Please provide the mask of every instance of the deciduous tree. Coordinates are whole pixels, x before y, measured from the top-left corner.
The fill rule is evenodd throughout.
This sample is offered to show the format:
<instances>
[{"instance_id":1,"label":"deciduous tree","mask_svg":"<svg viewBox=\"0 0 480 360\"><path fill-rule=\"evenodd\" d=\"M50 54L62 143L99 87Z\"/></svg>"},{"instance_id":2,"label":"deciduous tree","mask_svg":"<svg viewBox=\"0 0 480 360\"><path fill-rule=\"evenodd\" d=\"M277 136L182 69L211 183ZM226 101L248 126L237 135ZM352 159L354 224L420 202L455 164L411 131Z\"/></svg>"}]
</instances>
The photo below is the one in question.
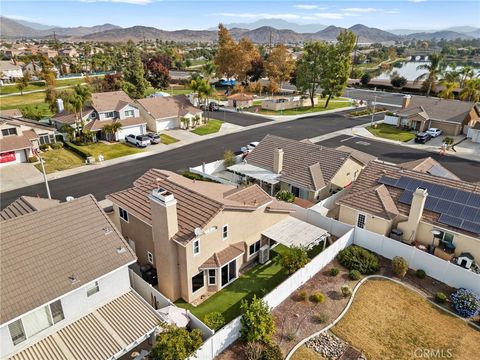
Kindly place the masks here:
<instances>
[{"instance_id":1,"label":"deciduous tree","mask_svg":"<svg viewBox=\"0 0 480 360\"><path fill-rule=\"evenodd\" d=\"M262 298L257 298L255 294L250 302L246 300L242 300L241 307L242 314L241 321L242 327L240 332L243 339L247 342L251 342L260 341L268 344L271 340L276 328L274 319L266 302Z\"/></svg>"},{"instance_id":2,"label":"deciduous tree","mask_svg":"<svg viewBox=\"0 0 480 360\"><path fill-rule=\"evenodd\" d=\"M214 60L217 70L217 74L230 78L234 76L236 71L237 53L237 45L231 36L227 28L223 24L219 24L218 31L218 50Z\"/></svg>"},{"instance_id":3,"label":"deciduous tree","mask_svg":"<svg viewBox=\"0 0 480 360\"><path fill-rule=\"evenodd\" d=\"M145 78L144 68L140 56L139 51L133 42L130 41L127 45L127 53L128 61L125 66L123 72L123 81L122 88L127 94L133 98L143 98L146 90L150 84Z\"/></svg>"},{"instance_id":4,"label":"deciduous tree","mask_svg":"<svg viewBox=\"0 0 480 360\"><path fill-rule=\"evenodd\" d=\"M195 354L196 350L200 347L203 342L200 330L196 329L189 331L184 328L180 328L174 325L168 324L162 324L162 332L158 335L155 343L152 349L151 355L154 360L184 360Z\"/></svg>"},{"instance_id":5,"label":"deciduous tree","mask_svg":"<svg viewBox=\"0 0 480 360\"><path fill-rule=\"evenodd\" d=\"M282 44L277 44L272 50L267 59L265 64L266 74L270 80L273 80L281 85L282 82L289 80L294 69L295 65L293 60L290 55L286 46Z\"/></svg>"}]
</instances>

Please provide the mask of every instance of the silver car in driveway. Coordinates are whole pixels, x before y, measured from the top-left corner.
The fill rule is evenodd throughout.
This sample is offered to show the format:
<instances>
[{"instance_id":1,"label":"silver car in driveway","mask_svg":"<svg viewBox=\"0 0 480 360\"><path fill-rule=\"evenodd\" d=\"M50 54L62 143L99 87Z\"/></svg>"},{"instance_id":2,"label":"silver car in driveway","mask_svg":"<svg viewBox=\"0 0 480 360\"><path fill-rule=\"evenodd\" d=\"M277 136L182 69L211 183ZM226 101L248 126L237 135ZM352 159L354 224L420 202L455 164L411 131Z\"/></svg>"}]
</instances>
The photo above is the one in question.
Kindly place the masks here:
<instances>
[{"instance_id":1,"label":"silver car in driveway","mask_svg":"<svg viewBox=\"0 0 480 360\"><path fill-rule=\"evenodd\" d=\"M430 128L425 132L428 134L433 138L437 137L442 134L442 130L437 128Z\"/></svg>"}]
</instances>

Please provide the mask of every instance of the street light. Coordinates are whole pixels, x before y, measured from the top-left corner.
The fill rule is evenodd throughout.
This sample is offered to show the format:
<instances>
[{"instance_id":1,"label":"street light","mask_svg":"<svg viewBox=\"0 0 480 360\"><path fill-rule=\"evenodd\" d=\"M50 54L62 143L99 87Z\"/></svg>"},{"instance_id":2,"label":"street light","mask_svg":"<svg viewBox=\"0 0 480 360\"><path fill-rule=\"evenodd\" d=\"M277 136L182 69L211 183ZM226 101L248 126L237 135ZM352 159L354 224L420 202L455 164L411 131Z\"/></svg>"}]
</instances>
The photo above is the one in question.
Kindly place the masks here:
<instances>
[{"instance_id":1,"label":"street light","mask_svg":"<svg viewBox=\"0 0 480 360\"><path fill-rule=\"evenodd\" d=\"M51 199L51 195L48 182L47 176L45 171L44 162L43 158L41 157L39 151L34 149L34 154L39 158L42 170L42 172L45 184L48 197L48 199Z\"/></svg>"},{"instance_id":2,"label":"street light","mask_svg":"<svg viewBox=\"0 0 480 360\"><path fill-rule=\"evenodd\" d=\"M373 106L373 110L371 120L371 127L373 127L374 118L375 114L376 106L376 101L377 97L376 92L376 87L374 87L374 93L375 93L374 97Z\"/></svg>"}]
</instances>

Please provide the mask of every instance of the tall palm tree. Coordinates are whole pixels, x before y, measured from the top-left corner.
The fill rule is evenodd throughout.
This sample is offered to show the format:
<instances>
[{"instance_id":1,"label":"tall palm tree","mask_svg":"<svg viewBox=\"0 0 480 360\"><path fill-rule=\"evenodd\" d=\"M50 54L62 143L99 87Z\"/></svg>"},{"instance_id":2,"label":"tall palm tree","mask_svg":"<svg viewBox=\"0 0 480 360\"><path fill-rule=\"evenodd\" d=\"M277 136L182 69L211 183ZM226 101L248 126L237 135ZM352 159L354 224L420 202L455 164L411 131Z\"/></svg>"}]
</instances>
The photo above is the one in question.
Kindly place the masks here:
<instances>
[{"instance_id":1,"label":"tall palm tree","mask_svg":"<svg viewBox=\"0 0 480 360\"><path fill-rule=\"evenodd\" d=\"M122 127L122 125L119 121L115 121L111 126L111 129L114 136Z\"/></svg>"},{"instance_id":2,"label":"tall palm tree","mask_svg":"<svg viewBox=\"0 0 480 360\"><path fill-rule=\"evenodd\" d=\"M470 79L465 81L465 86L461 91L459 96L461 100L467 101L471 101L476 102L480 101L480 79Z\"/></svg>"},{"instance_id":3,"label":"tall palm tree","mask_svg":"<svg viewBox=\"0 0 480 360\"><path fill-rule=\"evenodd\" d=\"M207 114L207 119L209 119L209 98L213 96L214 92L214 88L210 85L210 83L203 79L199 82L197 89L198 94L199 98L204 100L204 104Z\"/></svg>"},{"instance_id":4,"label":"tall palm tree","mask_svg":"<svg viewBox=\"0 0 480 360\"><path fill-rule=\"evenodd\" d=\"M449 81L444 79L439 83L445 88L443 90L438 93L439 97L446 99L454 99L454 90L458 87L458 83L453 81Z\"/></svg>"},{"instance_id":5,"label":"tall palm tree","mask_svg":"<svg viewBox=\"0 0 480 360\"><path fill-rule=\"evenodd\" d=\"M80 137L80 128L79 115L83 107L82 99L78 96L75 92L69 93L64 92L61 96L62 99L64 104L64 108L68 111L75 114L75 125L76 135Z\"/></svg>"},{"instance_id":6,"label":"tall palm tree","mask_svg":"<svg viewBox=\"0 0 480 360\"><path fill-rule=\"evenodd\" d=\"M417 66L417 70L427 70L427 72L418 76L415 80L415 82L423 80L427 86L426 96L428 97L432 89L436 85L438 78L439 74L441 73L443 57L441 54L432 54L430 57L430 64L424 64Z\"/></svg>"},{"instance_id":7,"label":"tall palm tree","mask_svg":"<svg viewBox=\"0 0 480 360\"><path fill-rule=\"evenodd\" d=\"M83 86L79 84L76 84L73 90L73 93L78 97L81 104L80 113L82 121L83 119L83 110L86 105L90 102L92 93L90 87L88 86Z\"/></svg>"},{"instance_id":8,"label":"tall palm tree","mask_svg":"<svg viewBox=\"0 0 480 360\"><path fill-rule=\"evenodd\" d=\"M207 81L210 82L210 81L215 74L216 68L214 63L212 62L208 62L204 64L202 68L202 74Z\"/></svg>"},{"instance_id":9,"label":"tall palm tree","mask_svg":"<svg viewBox=\"0 0 480 360\"><path fill-rule=\"evenodd\" d=\"M465 66L458 72L460 77L460 87L462 88L464 87L467 80L474 77L474 69L470 66Z\"/></svg>"},{"instance_id":10,"label":"tall palm tree","mask_svg":"<svg viewBox=\"0 0 480 360\"><path fill-rule=\"evenodd\" d=\"M113 128L113 124L106 124L102 127L102 131L105 133L107 140L110 140L110 135L114 134Z\"/></svg>"}]
</instances>

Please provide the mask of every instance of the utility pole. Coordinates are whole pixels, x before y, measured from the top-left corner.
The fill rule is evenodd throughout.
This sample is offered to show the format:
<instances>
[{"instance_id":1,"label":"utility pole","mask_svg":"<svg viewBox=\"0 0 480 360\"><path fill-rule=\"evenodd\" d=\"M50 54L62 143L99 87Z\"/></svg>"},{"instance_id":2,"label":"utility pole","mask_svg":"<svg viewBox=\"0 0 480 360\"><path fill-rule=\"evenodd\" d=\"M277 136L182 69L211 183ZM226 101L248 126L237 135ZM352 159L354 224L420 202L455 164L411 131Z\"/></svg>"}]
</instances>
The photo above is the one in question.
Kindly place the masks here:
<instances>
[{"instance_id":1,"label":"utility pole","mask_svg":"<svg viewBox=\"0 0 480 360\"><path fill-rule=\"evenodd\" d=\"M37 150L33 152L36 154L40 161L42 169L42 172L45 184L48 197L48 199L51 199L51 195L49 187L48 180L46 174L44 165L44 161Z\"/></svg>"},{"instance_id":2,"label":"utility pole","mask_svg":"<svg viewBox=\"0 0 480 360\"><path fill-rule=\"evenodd\" d=\"M373 127L374 118L375 114L376 106L376 102L377 96L376 91L376 87L374 87L374 93L375 93L374 97L373 106L373 110L371 120L371 126Z\"/></svg>"}]
</instances>

